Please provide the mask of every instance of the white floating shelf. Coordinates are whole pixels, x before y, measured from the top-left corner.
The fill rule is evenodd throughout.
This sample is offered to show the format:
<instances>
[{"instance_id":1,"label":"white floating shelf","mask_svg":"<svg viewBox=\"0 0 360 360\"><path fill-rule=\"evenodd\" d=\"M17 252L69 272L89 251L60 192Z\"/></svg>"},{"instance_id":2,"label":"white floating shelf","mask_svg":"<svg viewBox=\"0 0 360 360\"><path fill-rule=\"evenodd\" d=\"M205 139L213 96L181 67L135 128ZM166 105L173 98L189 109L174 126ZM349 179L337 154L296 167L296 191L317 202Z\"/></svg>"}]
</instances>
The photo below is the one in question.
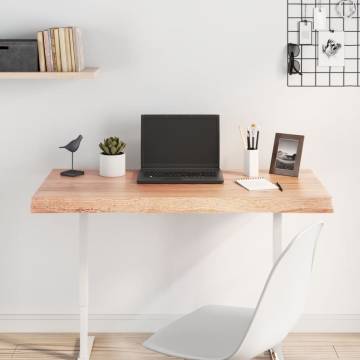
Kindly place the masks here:
<instances>
[{"instance_id":1,"label":"white floating shelf","mask_svg":"<svg viewBox=\"0 0 360 360\"><path fill-rule=\"evenodd\" d=\"M27 79L31 80L52 79L58 80L65 79L94 79L97 75L99 71L99 68L93 67L86 67L83 71L79 72L0 72L0 79L21 79L25 80Z\"/></svg>"}]
</instances>

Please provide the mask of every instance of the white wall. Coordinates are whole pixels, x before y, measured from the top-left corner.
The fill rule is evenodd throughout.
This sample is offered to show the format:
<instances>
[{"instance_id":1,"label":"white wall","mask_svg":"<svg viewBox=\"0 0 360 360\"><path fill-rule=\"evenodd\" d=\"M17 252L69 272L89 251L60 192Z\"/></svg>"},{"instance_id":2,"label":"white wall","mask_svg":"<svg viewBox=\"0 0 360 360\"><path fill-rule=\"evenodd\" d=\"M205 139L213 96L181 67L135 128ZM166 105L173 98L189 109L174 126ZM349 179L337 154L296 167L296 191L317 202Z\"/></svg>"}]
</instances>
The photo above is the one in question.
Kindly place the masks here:
<instances>
[{"instance_id":1,"label":"white wall","mask_svg":"<svg viewBox=\"0 0 360 360\"><path fill-rule=\"evenodd\" d=\"M359 258L358 213L360 172L357 159L360 129L358 103L360 88L286 88L286 1L192 0L84 0L78 1L64 0L56 6L44 0L2 2L0 32L2 38L30 37L38 30L53 26L79 25L85 32L87 64L101 66L101 75L94 81L0 81L0 142L2 151L0 185L1 250L0 255L0 330L44 329L38 319L64 319L64 323L49 320L48 329L69 329L75 326L71 314L77 314L77 217L73 215L30 215L30 197L51 168L69 166L70 155L56 148L81 133L85 139L75 159L81 168L97 168L98 142L105 136L118 134L127 144L128 168L139 168L140 113L222 113L221 134L222 167L228 169L242 166L241 150L237 127L240 121L244 123L256 122L262 126L261 166L268 169L274 135L277 131L306 135L302 166L314 169L333 196L336 212L332 215L285 215L285 234L288 239L307 224L322 219L327 223L320 242L312 289L306 311L314 326L321 328L326 318L331 322L327 330L334 330L333 319L345 319L345 330L360 322ZM254 305L271 265L271 215L95 215L91 217L90 265L90 312L103 319L123 320L124 327L140 329L143 323L131 314L141 314L140 319L163 319L149 314L181 314L207 303ZM104 328L95 322L91 326L95 330Z\"/></svg>"}]
</instances>

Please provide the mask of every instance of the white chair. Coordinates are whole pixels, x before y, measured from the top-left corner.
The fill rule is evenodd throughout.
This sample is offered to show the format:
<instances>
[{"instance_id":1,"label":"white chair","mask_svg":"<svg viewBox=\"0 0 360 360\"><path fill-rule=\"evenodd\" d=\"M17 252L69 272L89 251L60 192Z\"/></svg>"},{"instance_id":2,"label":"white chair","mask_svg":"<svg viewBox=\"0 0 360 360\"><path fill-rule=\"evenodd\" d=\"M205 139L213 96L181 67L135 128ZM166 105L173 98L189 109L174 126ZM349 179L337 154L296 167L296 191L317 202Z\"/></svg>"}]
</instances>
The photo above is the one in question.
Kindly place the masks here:
<instances>
[{"instance_id":1,"label":"white chair","mask_svg":"<svg viewBox=\"0 0 360 360\"><path fill-rule=\"evenodd\" d=\"M205 306L183 317L157 332L144 342L144 346L150 350L185 359L200 360L223 360L233 358L243 360L248 360L270 349L279 348L282 341L293 328L304 309L306 294L312 270L317 240L323 225L322 223L314 225L297 235L284 251L274 266L269 276L257 305L255 309L225 306Z\"/></svg>"}]
</instances>

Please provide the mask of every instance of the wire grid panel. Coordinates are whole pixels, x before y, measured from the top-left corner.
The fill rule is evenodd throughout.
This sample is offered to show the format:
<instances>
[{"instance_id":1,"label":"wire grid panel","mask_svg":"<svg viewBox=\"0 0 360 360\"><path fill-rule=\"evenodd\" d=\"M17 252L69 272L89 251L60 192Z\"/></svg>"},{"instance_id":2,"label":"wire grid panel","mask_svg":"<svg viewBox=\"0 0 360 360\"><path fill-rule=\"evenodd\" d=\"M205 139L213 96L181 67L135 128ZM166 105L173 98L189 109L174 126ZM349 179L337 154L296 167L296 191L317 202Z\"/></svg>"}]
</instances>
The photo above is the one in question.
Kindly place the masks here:
<instances>
[{"instance_id":1,"label":"wire grid panel","mask_svg":"<svg viewBox=\"0 0 360 360\"><path fill-rule=\"evenodd\" d=\"M292 87L360 87L360 79L359 72L360 68L359 49L359 0L356 0L356 12L352 18L340 17L335 8L340 0L287 0L287 42L299 44L299 21L304 20L313 21L313 11L315 7L322 6L327 12L327 25L330 31L344 31L344 49L345 53L344 58L345 67L318 67L318 31L312 30L312 43L309 45L299 45L300 49L300 54L295 58L300 64L300 69L302 75L295 74L287 76L287 86ZM348 12L348 5L343 5L343 11Z\"/></svg>"}]
</instances>

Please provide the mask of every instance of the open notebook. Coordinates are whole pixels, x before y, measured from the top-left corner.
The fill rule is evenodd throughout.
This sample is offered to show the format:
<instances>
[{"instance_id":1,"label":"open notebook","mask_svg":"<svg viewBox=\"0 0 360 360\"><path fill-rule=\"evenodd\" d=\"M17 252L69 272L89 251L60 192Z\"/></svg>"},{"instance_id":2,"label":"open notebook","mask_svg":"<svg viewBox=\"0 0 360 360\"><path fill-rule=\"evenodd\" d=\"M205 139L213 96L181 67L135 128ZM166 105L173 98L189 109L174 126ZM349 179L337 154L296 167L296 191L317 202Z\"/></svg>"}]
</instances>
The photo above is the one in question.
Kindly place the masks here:
<instances>
[{"instance_id":1,"label":"open notebook","mask_svg":"<svg viewBox=\"0 0 360 360\"><path fill-rule=\"evenodd\" d=\"M239 184L239 185L250 191L255 190L259 190L257 191L264 190L278 190L277 186L266 179L261 177L253 177L249 178L241 178L235 181Z\"/></svg>"}]
</instances>

